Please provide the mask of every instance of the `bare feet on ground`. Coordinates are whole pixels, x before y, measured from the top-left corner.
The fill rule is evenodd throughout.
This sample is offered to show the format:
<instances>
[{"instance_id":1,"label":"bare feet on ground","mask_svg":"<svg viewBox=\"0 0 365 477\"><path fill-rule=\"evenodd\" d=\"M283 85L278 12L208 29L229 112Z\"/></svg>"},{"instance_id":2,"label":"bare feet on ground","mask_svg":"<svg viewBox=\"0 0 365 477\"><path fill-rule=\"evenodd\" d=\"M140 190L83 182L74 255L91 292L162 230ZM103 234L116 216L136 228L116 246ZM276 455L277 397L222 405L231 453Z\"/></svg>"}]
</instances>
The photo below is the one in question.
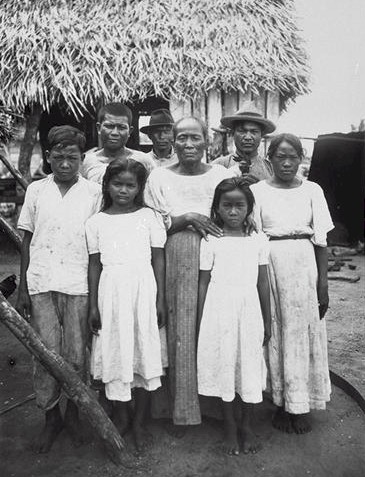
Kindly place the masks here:
<instances>
[{"instance_id":1,"label":"bare feet on ground","mask_svg":"<svg viewBox=\"0 0 365 477\"><path fill-rule=\"evenodd\" d=\"M292 433L293 431L292 422L290 418L290 414L287 412L282 408L278 408L273 417L272 421L273 427L283 432Z\"/></svg>"},{"instance_id":2,"label":"bare feet on ground","mask_svg":"<svg viewBox=\"0 0 365 477\"><path fill-rule=\"evenodd\" d=\"M223 445L223 451L229 455L239 455L239 445L237 432L237 428L235 425L231 425L225 424L224 440Z\"/></svg>"},{"instance_id":3,"label":"bare feet on ground","mask_svg":"<svg viewBox=\"0 0 365 477\"><path fill-rule=\"evenodd\" d=\"M137 423L133 423L132 430L133 435L135 443L136 449L138 452L142 452L149 448L152 444L152 436L141 424Z\"/></svg>"},{"instance_id":4,"label":"bare feet on ground","mask_svg":"<svg viewBox=\"0 0 365 477\"><path fill-rule=\"evenodd\" d=\"M67 403L66 409L64 417L64 424L67 431L72 440L74 445L77 447L81 446L85 441L80 420L77 406L70 400Z\"/></svg>"},{"instance_id":5,"label":"bare feet on ground","mask_svg":"<svg viewBox=\"0 0 365 477\"><path fill-rule=\"evenodd\" d=\"M297 434L302 434L310 432L312 429L311 425L308 419L308 414L299 414L297 415L291 414L290 417L293 429Z\"/></svg>"},{"instance_id":6,"label":"bare feet on ground","mask_svg":"<svg viewBox=\"0 0 365 477\"><path fill-rule=\"evenodd\" d=\"M170 422L168 422L165 427L166 430L168 434L169 434L173 437L178 438L183 438L187 432L188 426L182 425L176 425Z\"/></svg>"},{"instance_id":7,"label":"bare feet on ground","mask_svg":"<svg viewBox=\"0 0 365 477\"><path fill-rule=\"evenodd\" d=\"M246 428L242 428L242 449L244 454L252 453L254 454L260 451L262 447L261 443L258 440L255 435L252 431L251 428L245 427Z\"/></svg>"},{"instance_id":8,"label":"bare feet on ground","mask_svg":"<svg viewBox=\"0 0 365 477\"><path fill-rule=\"evenodd\" d=\"M46 412L46 422L44 428L39 436L38 440L34 446L34 451L37 453L48 453L57 437L63 428L63 422L58 405L56 407Z\"/></svg>"}]
</instances>

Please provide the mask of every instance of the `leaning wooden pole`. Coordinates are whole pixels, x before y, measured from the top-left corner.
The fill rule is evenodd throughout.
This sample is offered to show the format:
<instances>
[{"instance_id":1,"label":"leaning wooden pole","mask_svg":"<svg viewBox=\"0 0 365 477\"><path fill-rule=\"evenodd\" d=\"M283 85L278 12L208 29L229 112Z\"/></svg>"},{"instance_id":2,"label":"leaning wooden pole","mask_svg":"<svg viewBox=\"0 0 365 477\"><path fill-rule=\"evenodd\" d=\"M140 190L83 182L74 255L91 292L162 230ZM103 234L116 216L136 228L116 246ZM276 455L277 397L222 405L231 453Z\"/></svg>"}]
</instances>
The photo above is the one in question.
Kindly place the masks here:
<instances>
[{"instance_id":1,"label":"leaning wooden pole","mask_svg":"<svg viewBox=\"0 0 365 477\"><path fill-rule=\"evenodd\" d=\"M20 235L14 227L6 221L6 220L0 213L0 229L13 243L16 247L19 252L21 252L22 239Z\"/></svg>"},{"instance_id":2,"label":"leaning wooden pole","mask_svg":"<svg viewBox=\"0 0 365 477\"><path fill-rule=\"evenodd\" d=\"M28 183L22 175L13 165L10 161L8 157L9 157L7 150L4 145L0 145L0 159L12 175L24 190L26 190L28 186Z\"/></svg>"},{"instance_id":3,"label":"leaning wooden pole","mask_svg":"<svg viewBox=\"0 0 365 477\"><path fill-rule=\"evenodd\" d=\"M82 381L77 374L68 363L66 363L62 357L51 351L44 345L37 334L25 319L23 319L9 303L0 292L0 319L21 342L59 382L68 396L79 408L102 441L109 456L116 465L122 464L125 459L125 443L103 409L98 402L94 394Z\"/></svg>"}]
</instances>

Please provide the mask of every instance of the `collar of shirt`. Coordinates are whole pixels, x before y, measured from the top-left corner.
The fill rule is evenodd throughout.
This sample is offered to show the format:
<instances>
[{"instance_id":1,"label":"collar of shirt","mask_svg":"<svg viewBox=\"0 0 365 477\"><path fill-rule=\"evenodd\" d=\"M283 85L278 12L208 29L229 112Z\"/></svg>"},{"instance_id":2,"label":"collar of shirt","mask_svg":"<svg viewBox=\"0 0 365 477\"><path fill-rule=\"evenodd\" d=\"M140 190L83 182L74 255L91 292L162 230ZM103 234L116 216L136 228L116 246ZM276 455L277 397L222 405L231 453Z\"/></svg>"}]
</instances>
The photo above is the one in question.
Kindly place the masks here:
<instances>
[{"instance_id":1,"label":"collar of shirt","mask_svg":"<svg viewBox=\"0 0 365 477\"><path fill-rule=\"evenodd\" d=\"M152 158L156 161L161 161L170 159L174 156L175 152L173 146L170 153L162 157L158 157L155 153L154 149L151 150L152 156Z\"/></svg>"}]
</instances>

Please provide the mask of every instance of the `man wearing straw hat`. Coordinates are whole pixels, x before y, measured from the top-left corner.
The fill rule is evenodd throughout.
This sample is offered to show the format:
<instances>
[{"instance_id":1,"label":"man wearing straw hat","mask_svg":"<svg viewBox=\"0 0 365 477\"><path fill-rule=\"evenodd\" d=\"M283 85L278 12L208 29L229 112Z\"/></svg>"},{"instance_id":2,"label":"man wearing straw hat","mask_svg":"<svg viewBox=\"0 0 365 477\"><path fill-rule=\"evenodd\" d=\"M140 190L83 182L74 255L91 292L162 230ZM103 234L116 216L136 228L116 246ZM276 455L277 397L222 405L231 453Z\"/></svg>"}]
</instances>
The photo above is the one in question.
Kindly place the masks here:
<instances>
[{"instance_id":1,"label":"man wearing straw hat","mask_svg":"<svg viewBox=\"0 0 365 477\"><path fill-rule=\"evenodd\" d=\"M139 151L127 148L126 144L133 130L132 123L132 111L126 105L117 102L104 105L98 112L98 118L97 127L102 149L94 149L86 153L82 171L84 178L101 184L106 168L114 159L133 159L143 164L149 173L152 169L156 167L153 160L146 154Z\"/></svg>"},{"instance_id":2,"label":"man wearing straw hat","mask_svg":"<svg viewBox=\"0 0 365 477\"><path fill-rule=\"evenodd\" d=\"M140 132L147 134L153 144L152 149L148 155L155 163L158 167L170 165L175 162L177 162L177 157L173 148L173 127L174 121L170 113L167 109L160 109L152 111L149 124L148 126L144 126L140 128Z\"/></svg>"},{"instance_id":3,"label":"man wearing straw hat","mask_svg":"<svg viewBox=\"0 0 365 477\"><path fill-rule=\"evenodd\" d=\"M276 127L274 123L264 117L253 107L249 106L236 112L232 115L222 117L221 124L232 132L236 150L235 153L220 157L213 161L213 164L220 164L227 168L234 168L237 175L241 175L247 178L250 183L269 178L272 174L270 162L259 155L258 150L261 140L263 136L274 131Z\"/></svg>"}]
</instances>

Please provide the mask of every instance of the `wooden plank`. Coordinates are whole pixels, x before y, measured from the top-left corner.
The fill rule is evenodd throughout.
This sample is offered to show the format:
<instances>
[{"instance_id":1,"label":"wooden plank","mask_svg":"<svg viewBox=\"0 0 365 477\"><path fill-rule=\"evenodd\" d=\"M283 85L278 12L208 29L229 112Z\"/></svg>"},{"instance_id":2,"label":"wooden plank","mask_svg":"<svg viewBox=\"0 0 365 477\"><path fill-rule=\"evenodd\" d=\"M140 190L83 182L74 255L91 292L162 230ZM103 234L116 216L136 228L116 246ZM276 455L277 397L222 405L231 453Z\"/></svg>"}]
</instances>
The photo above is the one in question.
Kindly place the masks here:
<instances>
[{"instance_id":1,"label":"wooden plank","mask_svg":"<svg viewBox=\"0 0 365 477\"><path fill-rule=\"evenodd\" d=\"M229 92L224 92L223 95L223 115L225 116L234 114L238 109L238 92L236 91L231 91Z\"/></svg>"},{"instance_id":2,"label":"wooden plank","mask_svg":"<svg viewBox=\"0 0 365 477\"><path fill-rule=\"evenodd\" d=\"M251 102L251 93L249 88L245 93L239 92L238 94L239 108L240 110L243 109L248 106Z\"/></svg>"},{"instance_id":3,"label":"wooden plank","mask_svg":"<svg viewBox=\"0 0 365 477\"><path fill-rule=\"evenodd\" d=\"M260 113L265 116L265 92L262 90L260 90L260 94L256 94L252 93L251 96L251 98L252 102Z\"/></svg>"},{"instance_id":4,"label":"wooden plank","mask_svg":"<svg viewBox=\"0 0 365 477\"><path fill-rule=\"evenodd\" d=\"M197 98L192 102L192 114L197 117L201 119L205 122L207 121L206 112L206 105L207 99L205 95Z\"/></svg>"},{"instance_id":5,"label":"wooden plank","mask_svg":"<svg viewBox=\"0 0 365 477\"><path fill-rule=\"evenodd\" d=\"M207 103L207 124L209 129L209 133L211 133L211 128L214 127L216 128L220 126L220 122L222 115L222 103L221 92L216 90L212 90L208 92Z\"/></svg>"},{"instance_id":6,"label":"wooden plank","mask_svg":"<svg viewBox=\"0 0 365 477\"><path fill-rule=\"evenodd\" d=\"M276 123L279 118L280 112L280 97L279 92L267 92L266 117Z\"/></svg>"}]
</instances>

